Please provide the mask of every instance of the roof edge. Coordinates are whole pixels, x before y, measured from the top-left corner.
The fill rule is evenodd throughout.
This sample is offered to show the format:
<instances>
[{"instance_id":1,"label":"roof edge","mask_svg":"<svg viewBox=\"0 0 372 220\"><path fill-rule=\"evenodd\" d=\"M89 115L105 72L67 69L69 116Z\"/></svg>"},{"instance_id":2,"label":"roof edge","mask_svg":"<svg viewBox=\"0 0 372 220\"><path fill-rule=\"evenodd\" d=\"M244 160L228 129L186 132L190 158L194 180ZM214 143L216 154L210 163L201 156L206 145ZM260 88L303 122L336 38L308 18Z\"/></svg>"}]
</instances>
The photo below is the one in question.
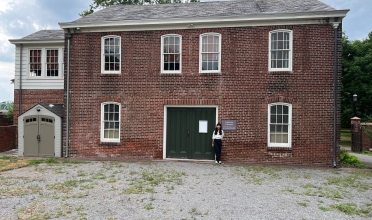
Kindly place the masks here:
<instances>
[{"instance_id":1,"label":"roof edge","mask_svg":"<svg viewBox=\"0 0 372 220\"><path fill-rule=\"evenodd\" d=\"M8 41L13 44L15 45L18 44L42 44L59 43L64 43L65 39L63 38L59 38L57 39L9 39Z\"/></svg>"},{"instance_id":2,"label":"roof edge","mask_svg":"<svg viewBox=\"0 0 372 220\"><path fill-rule=\"evenodd\" d=\"M256 14L233 16L200 17L186 18L174 18L156 19L134 20L102 21L104 22L87 22L83 23L71 22L62 22L58 23L62 29L73 28L92 28L107 27L130 26L160 25L178 24L203 23L216 23L238 21L236 22L247 21L256 21L279 20L287 20L308 19L331 18L344 18L350 10L334 10L332 11L304 12L294 13L263 14Z\"/></svg>"}]
</instances>

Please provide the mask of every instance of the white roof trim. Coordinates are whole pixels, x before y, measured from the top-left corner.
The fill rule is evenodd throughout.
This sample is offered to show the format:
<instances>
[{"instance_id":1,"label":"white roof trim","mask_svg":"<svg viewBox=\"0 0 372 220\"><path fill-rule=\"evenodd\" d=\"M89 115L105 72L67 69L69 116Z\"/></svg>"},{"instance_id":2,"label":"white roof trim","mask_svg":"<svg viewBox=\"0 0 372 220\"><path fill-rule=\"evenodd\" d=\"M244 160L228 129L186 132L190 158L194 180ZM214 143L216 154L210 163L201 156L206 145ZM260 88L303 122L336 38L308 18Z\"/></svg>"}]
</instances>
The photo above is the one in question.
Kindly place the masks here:
<instances>
[{"instance_id":1,"label":"white roof trim","mask_svg":"<svg viewBox=\"0 0 372 220\"><path fill-rule=\"evenodd\" d=\"M64 38L62 39L9 39L9 42L13 44L40 44L47 44L64 43Z\"/></svg>"}]
</instances>

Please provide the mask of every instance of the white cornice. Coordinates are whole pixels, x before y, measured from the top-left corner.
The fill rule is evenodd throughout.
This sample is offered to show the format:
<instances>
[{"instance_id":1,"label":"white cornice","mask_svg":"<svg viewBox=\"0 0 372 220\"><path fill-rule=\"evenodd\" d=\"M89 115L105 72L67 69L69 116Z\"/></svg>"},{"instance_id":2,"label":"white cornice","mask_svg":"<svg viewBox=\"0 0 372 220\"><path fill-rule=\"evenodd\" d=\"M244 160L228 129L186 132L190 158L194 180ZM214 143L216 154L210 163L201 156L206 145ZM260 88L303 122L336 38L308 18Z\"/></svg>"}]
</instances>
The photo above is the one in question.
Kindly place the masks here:
<instances>
[{"instance_id":1,"label":"white cornice","mask_svg":"<svg viewBox=\"0 0 372 220\"><path fill-rule=\"evenodd\" d=\"M300 13L265 14L235 16L201 17L187 18L177 18L157 19L135 20L106 21L102 22L98 22L80 23L72 22L58 23L62 29L73 28L80 28L81 32L97 30L95 31L108 30L149 30L172 29L185 29L190 28L190 24L193 24L191 28L213 27L231 27L231 25L235 23L235 27L240 25L243 26L255 26L258 24L262 23L262 25L272 25L273 22L278 21L284 22L288 24L296 24L302 21L314 20L333 18L337 17L337 18L341 19L345 17L349 10L337 10L333 11L312 12Z\"/></svg>"},{"instance_id":2,"label":"white cornice","mask_svg":"<svg viewBox=\"0 0 372 220\"><path fill-rule=\"evenodd\" d=\"M19 44L26 44L24 45L31 44L36 44L40 45L45 44L62 44L64 43L64 39L34 39L36 40L28 39L9 39L9 42L16 45Z\"/></svg>"}]
</instances>

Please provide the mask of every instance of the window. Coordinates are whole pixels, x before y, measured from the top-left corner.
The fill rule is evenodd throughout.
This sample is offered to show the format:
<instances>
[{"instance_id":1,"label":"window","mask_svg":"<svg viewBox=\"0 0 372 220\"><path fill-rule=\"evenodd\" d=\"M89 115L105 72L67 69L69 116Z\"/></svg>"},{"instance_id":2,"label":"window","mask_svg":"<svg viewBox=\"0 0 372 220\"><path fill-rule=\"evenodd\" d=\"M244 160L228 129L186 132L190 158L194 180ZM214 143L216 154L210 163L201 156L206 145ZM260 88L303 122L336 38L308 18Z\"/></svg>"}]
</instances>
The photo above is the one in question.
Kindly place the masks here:
<instances>
[{"instance_id":1,"label":"window","mask_svg":"<svg viewBox=\"0 0 372 220\"><path fill-rule=\"evenodd\" d=\"M29 65L30 75L28 76L39 76L40 78L42 71L42 61L41 63L42 50L30 50L29 59Z\"/></svg>"},{"instance_id":2,"label":"window","mask_svg":"<svg viewBox=\"0 0 372 220\"><path fill-rule=\"evenodd\" d=\"M200 35L200 50L199 71L200 73L207 72L215 72L220 73L221 71L221 35L217 33L206 33L208 34L204 34Z\"/></svg>"},{"instance_id":3,"label":"window","mask_svg":"<svg viewBox=\"0 0 372 220\"><path fill-rule=\"evenodd\" d=\"M290 104L284 103L272 103L274 104L269 104L268 109L268 147L291 147L291 127L292 107Z\"/></svg>"},{"instance_id":4,"label":"window","mask_svg":"<svg viewBox=\"0 0 372 220\"><path fill-rule=\"evenodd\" d=\"M28 78L42 79L45 78L62 78L64 74L60 74L63 70L63 60L61 54L63 54L63 48L39 48L37 49L30 49L28 54L29 66L29 71Z\"/></svg>"},{"instance_id":5,"label":"window","mask_svg":"<svg viewBox=\"0 0 372 220\"><path fill-rule=\"evenodd\" d=\"M161 72L164 73L181 73L181 53L182 49L181 47L182 37L179 35L164 35L163 37L162 35L161 50Z\"/></svg>"},{"instance_id":6,"label":"window","mask_svg":"<svg viewBox=\"0 0 372 220\"><path fill-rule=\"evenodd\" d=\"M47 52L47 76L50 77L58 77L58 72L59 68L58 61L58 50L53 49L53 50L48 49Z\"/></svg>"},{"instance_id":7,"label":"window","mask_svg":"<svg viewBox=\"0 0 372 220\"><path fill-rule=\"evenodd\" d=\"M120 111L121 106L117 103L102 103L101 106L101 141L104 142L120 142L120 120L121 116Z\"/></svg>"},{"instance_id":8,"label":"window","mask_svg":"<svg viewBox=\"0 0 372 220\"><path fill-rule=\"evenodd\" d=\"M112 73L117 74L121 72L121 41L120 37L116 36L107 36L102 38L102 56L101 65L102 73Z\"/></svg>"},{"instance_id":9,"label":"window","mask_svg":"<svg viewBox=\"0 0 372 220\"><path fill-rule=\"evenodd\" d=\"M292 71L292 31L288 30L278 30L270 32L269 43L270 41L269 49L270 47L269 56L269 70L272 71Z\"/></svg>"}]
</instances>

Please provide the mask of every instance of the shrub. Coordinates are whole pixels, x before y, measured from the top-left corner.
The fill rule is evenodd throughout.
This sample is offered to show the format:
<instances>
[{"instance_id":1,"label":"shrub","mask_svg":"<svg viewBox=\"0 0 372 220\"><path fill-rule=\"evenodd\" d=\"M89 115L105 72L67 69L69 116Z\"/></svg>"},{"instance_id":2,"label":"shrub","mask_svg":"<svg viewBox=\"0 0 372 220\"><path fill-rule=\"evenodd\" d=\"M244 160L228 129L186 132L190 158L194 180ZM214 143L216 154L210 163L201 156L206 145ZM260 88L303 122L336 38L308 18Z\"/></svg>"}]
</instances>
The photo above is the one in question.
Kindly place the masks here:
<instances>
[{"instance_id":1,"label":"shrub","mask_svg":"<svg viewBox=\"0 0 372 220\"><path fill-rule=\"evenodd\" d=\"M340 156L340 161L342 165L350 166L361 167L363 166L362 162L355 156L351 155L346 151L341 151Z\"/></svg>"}]
</instances>

